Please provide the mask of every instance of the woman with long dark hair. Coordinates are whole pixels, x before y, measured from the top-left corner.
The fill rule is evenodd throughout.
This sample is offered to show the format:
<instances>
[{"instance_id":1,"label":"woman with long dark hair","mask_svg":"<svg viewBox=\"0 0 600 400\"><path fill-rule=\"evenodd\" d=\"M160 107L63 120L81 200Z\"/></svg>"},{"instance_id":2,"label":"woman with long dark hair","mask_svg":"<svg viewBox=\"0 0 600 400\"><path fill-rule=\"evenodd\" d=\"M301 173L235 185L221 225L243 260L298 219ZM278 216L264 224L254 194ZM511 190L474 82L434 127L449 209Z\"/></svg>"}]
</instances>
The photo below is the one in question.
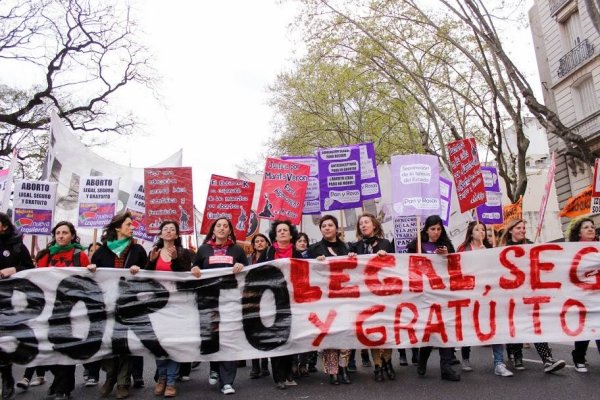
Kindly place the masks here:
<instances>
[{"instance_id":1,"label":"woman with long dark hair","mask_svg":"<svg viewBox=\"0 0 600 400\"><path fill-rule=\"evenodd\" d=\"M445 255L456 252L444 228L442 219L438 215L433 215L426 218L424 226L419 234L421 237L421 249L418 248L418 242L417 238L411 241L407 246L408 253L419 253ZM460 381L461 377L452 367L453 352L453 348L443 347L439 347L441 378L445 380L454 381ZM418 374L421 376L425 375L426 371L427 362L433 348L432 346L426 346L419 349L419 359L417 369Z\"/></svg>"},{"instance_id":2,"label":"woman with long dark hair","mask_svg":"<svg viewBox=\"0 0 600 400\"><path fill-rule=\"evenodd\" d=\"M93 270L97 268L114 268L129 269L130 273L134 274L147 264L148 259L144 248L133 241L133 223L131 213L125 212L114 216L104 229L101 238L102 246L95 251L92 257L92 264L87 268ZM116 383L117 386L116 399L123 399L129 396L129 389L131 382L133 356L125 354L103 360L102 365L106 373L106 381L101 388L102 397L110 396Z\"/></svg>"},{"instance_id":3,"label":"woman with long dark hair","mask_svg":"<svg viewBox=\"0 0 600 400\"><path fill-rule=\"evenodd\" d=\"M594 221L588 217L578 219L573 220L570 225L568 233L568 240L571 242L598 242ZM585 373L589 371L586 365L586 355L590 340L585 340L583 341L576 341L572 353L571 352L576 372ZM600 338L595 341L598 349L600 352Z\"/></svg>"},{"instance_id":4,"label":"woman with long dark hair","mask_svg":"<svg viewBox=\"0 0 600 400\"><path fill-rule=\"evenodd\" d=\"M464 242L458 247L458 252L482 250L493 247L489 241L486 224L477 221L469 222ZM505 377L509 377L513 376L513 373L507 369L504 360L503 353L504 349L502 344L493 344L492 348L494 364L494 373L499 376ZM468 372L473 371L473 369L470 363L470 354L471 350L470 346L465 346L461 348L462 361L463 359L462 371Z\"/></svg>"},{"instance_id":5,"label":"woman with long dark hair","mask_svg":"<svg viewBox=\"0 0 600 400\"><path fill-rule=\"evenodd\" d=\"M295 358L295 363L297 361L298 367L298 371L297 375L301 377L308 376L310 372L317 372L316 366L318 358L318 351L309 351L297 355L297 360ZM310 242L307 234L303 232L299 232L298 237L295 242L295 247L296 251L300 254L301 258L308 259L308 247Z\"/></svg>"},{"instance_id":6,"label":"woman with long dark hair","mask_svg":"<svg viewBox=\"0 0 600 400\"><path fill-rule=\"evenodd\" d=\"M526 229L524 220L520 219L516 219L508 223L504 233L501 237L499 242L499 246L506 246L528 244L534 243L526 238ZM567 364L562 360L557 360L553 359L552 353L547 342L541 343L533 343L543 363L544 372L549 373L557 371L563 368ZM506 344L507 352L516 370L524 370L523 357L522 353L523 343Z\"/></svg>"},{"instance_id":7,"label":"woman with long dark hair","mask_svg":"<svg viewBox=\"0 0 600 400\"><path fill-rule=\"evenodd\" d=\"M9 217L4 213L0 213L0 279L6 279L18 271L34 268L32 259L27 247L23 244L22 235L17 232L15 227ZM2 380L2 400L10 399L14 396L15 388L15 382L12 373L12 363L0 359L0 373Z\"/></svg>"},{"instance_id":8,"label":"woman with long dark hair","mask_svg":"<svg viewBox=\"0 0 600 400\"><path fill-rule=\"evenodd\" d=\"M236 244L236 240L234 232L234 228L230 220L226 218L219 218L212 223L207 234L203 244L198 248L191 271L194 276L200 278L202 270L218 268L231 268L232 273L236 274L242 271L244 266L248 265L248 260L242 247ZM210 362L209 384L213 385L219 383L220 389L223 394L234 394L235 390L233 384L236 374L237 366L237 361L222 361L220 362Z\"/></svg>"},{"instance_id":9,"label":"woman with long dark hair","mask_svg":"<svg viewBox=\"0 0 600 400\"><path fill-rule=\"evenodd\" d=\"M322 261L329 257L348 255L349 251L347 244L340 239L338 234L339 224L337 218L331 215L325 215L319 219L319 226L322 236L322 240L312 245L308 248L308 257ZM332 385L339 385L340 381L346 384L350 384L351 382L348 372L348 367L351 351L350 349L326 349L322 351L324 372L329 375L329 380Z\"/></svg>"}]
</instances>

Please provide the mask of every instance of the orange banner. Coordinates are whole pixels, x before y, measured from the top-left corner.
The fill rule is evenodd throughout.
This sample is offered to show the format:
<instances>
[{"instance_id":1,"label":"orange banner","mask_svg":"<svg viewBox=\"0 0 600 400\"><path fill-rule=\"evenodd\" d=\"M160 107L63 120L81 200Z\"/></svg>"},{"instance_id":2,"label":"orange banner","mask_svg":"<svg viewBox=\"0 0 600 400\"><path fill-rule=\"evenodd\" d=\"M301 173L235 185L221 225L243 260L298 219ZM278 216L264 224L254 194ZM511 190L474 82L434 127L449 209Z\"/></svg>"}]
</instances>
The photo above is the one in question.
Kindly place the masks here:
<instances>
[{"instance_id":1,"label":"orange banner","mask_svg":"<svg viewBox=\"0 0 600 400\"><path fill-rule=\"evenodd\" d=\"M503 206L503 216L504 222L501 224L494 225L495 230L503 230L510 221L518 219L522 219L522 204L523 198L522 195L516 203Z\"/></svg>"},{"instance_id":2,"label":"orange banner","mask_svg":"<svg viewBox=\"0 0 600 400\"><path fill-rule=\"evenodd\" d=\"M561 211L559 215L562 217L574 218L580 216L585 215L590 213L590 208L592 196L592 184L578 194L568 199L565 205Z\"/></svg>"}]
</instances>

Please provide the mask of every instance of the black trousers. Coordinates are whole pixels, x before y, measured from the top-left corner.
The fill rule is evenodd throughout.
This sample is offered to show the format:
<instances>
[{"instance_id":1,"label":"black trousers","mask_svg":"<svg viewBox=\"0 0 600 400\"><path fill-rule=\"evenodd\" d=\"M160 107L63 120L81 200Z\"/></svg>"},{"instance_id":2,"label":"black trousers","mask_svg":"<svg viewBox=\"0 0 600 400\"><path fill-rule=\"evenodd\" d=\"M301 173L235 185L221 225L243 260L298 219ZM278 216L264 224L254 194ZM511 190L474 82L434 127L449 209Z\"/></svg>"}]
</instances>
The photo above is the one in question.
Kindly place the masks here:
<instances>
[{"instance_id":1,"label":"black trousers","mask_svg":"<svg viewBox=\"0 0 600 400\"><path fill-rule=\"evenodd\" d=\"M573 361L576 363L582 364L586 362L586 355L587 351L590 341L586 340L587 341L579 341L575 342L575 348L572 352ZM600 353L600 340L596 340L596 345Z\"/></svg>"},{"instance_id":2,"label":"black trousers","mask_svg":"<svg viewBox=\"0 0 600 400\"><path fill-rule=\"evenodd\" d=\"M439 348L440 362L440 368L443 372L446 369L451 368L451 363L453 356L453 348ZM420 363L426 365L429 357L433 349L434 348L430 346L426 346L419 349L419 353Z\"/></svg>"},{"instance_id":3,"label":"black trousers","mask_svg":"<svg viewBox=\"0 0 600 400\"><path fill-rule=\"evenodd\" d=\"M75 383L75 365L54 365L49 367L54 376L54 379L50 387L50 393L63 393L67 394L71 393L74 389Z\"/></svg>"},{"instance_id":4,"label":"black trousers","mask_svg":"<svg viewBox=\"0 0 600 400\"><path fill-rule=\"evenodd\" d=\"M271 361L272 371L273 378L276 383L285 382L288 378L291 379L292 375L293 355L287 355L285 356L271 357Z\"/></svg>"}]
</instances>

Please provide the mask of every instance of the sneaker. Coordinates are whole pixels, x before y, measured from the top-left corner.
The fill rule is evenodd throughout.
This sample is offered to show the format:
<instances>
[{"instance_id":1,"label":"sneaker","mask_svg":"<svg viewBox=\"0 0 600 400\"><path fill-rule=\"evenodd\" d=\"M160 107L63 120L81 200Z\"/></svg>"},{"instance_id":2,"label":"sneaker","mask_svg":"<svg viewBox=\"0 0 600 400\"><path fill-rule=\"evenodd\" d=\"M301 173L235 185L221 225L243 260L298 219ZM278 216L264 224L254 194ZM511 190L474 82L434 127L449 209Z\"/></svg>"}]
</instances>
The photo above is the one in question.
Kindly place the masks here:
<instances>
[{"instance_id":1,"label":"sneaker","mask_svg":"<svg viewBox=\"0 0 600 400\"><path fill-rule=\"evenodd\" d=\"M472 365L471 367L470 360L468 359L466 359L462 361L462 365L461 370L465 372L472 372L473 370Z\"/></svg>"},{"instance_id":2,"label":"sneaker","mask_svg":"<svg viewBox=\"0 0 600 400\"><path fill-rule=\"evenodd\" d=\"M85 386L88 387L97 386L98 384L98 380L93 378L89 378L88 376L88 378L85 382Z\"/></svg>"},{"instance_id":3,"label":"sneaker","mask_svg":"<svg viewBox=\"0 0 600 400\"><path fill-rule=\"evenodd\" d=\"M221 391L222 393L227 395L231 394L235 394L235 389L229 384L225 384L221 389Z\"/></svg>"},{"instance_id":4,"label":"sneaker","mask_svg":"<svg viewBox=\"0 0 600 400\"><path fill-rule=\"evenodd\" d=\"M186 382L191 380L190 376L181 376L180 378L181 382Z\"/></svg>"},{"instance_id":5,"label":"sneaker","mask_svg":"<svg viewBox=\"0 0 600 400\"><path fill-rule=\"evenodd\" d=\"M515 357L514 360L513 365L515 369L520 371L525 370L525 369L522 358L518 357Z\"/></svg>"},{"instance_id":6,"label":"sneaker","mask_svg":"<svg viewBox=\"0 0 600 400\"><path fill-rule=\"evenodd\" d=\"M566 365L565 361L561 360L548 359L544 364L544 371L545 373L549 373L557 371L561 369Z\"/></svg>"},{"instance_id":7,"label":"sneaker","mask_svg":"<svg viewBox=\"0 0 600 400\"><path fill-rule=\"evenodd\" d=\"M18 382L16 383L16 387L21 389L23 390L27 390L30 384L29 379L25 378L23 378Z\"/></svg>"},{"instance_id":8,"label":"sneaker","mask_svg":"<svg viewBox=\"0 0 600 400\"><path fill-rule=\"evenodd\" d=\"M55 397L54 399L57 400L69 400L70 398L70 394L68 393L64 393L58 392Z\"/></svg>"},{"instance_id":9,"label":"sneaker","mask_svg":"<svg viewBox=\"0 0 600 400\"><path fill-rule=\"evenodd\" d=\"M372 367L372 364L370 360L366 359L367 360L362 360L362 367L368 368Z\"/></svg>"},{"instance_id":10,"label":"sneaker","mask_svg":"<svg viewBox=\"0 0 600 400\"><path fill-rule=\"evenodd\" d=\"M585 363L575 363L574 367L575 371L582 373L587 373L588 371L587 367ZM18 384L17 385L18 387Z\"/></svg>"},{"instance_id":11,"label":"sneaker","mask_svg":"<svg viewBox=\"0 0 600 400\"><path fill-rule=\"evenodd\" d=\"M288 386L297 386L297 382L295 380L291 379L292 380L286 380L285 385Z\"/></svg>"},{"instance_id":12,"label":"sneaker","mask_svg":"<svg viewBox=\"0 0 600 400\"><path fill-rule=\"evenodd\" d=\"M145 386L143 378L134 378L133 381L133 388L144 388Z\"/></svg>"},{"instance_id":13,"label":"sneaker","mask_svg":"<svg viewBox=\"0 0 600 400\"><path fill-rule=\"evenodd\" d=\"M44 377L42 376L37 376L33 378L30 383L29 386L38 386L44 384L46 381Z\"/></svg>"},{"instance_id":14,"label":"sneaker","mask_svg":"<svg viewBox=\"0 0 600 400\"><path fill-rule=\"evenodd\" d=\"M219 376L218 372L214 371L210 371L209 377L208 381L210 385L216 385L218 382Z\"/></svg>"},{"instance_id":15,"label":"sneaker","mask_svg":"<svg viewBox=\"0 0 600 400\"><path fill-rule=\"evenodd\" d=\"M285 382L277 382L276 384L276 388L280 390L285 390L286 388Z\"/></svg>"},{"instance_id":16,"label":"sneaker","mask_svg":"<svg viewBox=\"0 0 600 400\"><path fill-rule=\"evenodd\" d=\"M512 377L513 375L513 373L509 370L507 368L505 364L501 363L500 363L496 365L494 371L495 375L501 376L504 377Z\"/></svg>"}]
</instances>

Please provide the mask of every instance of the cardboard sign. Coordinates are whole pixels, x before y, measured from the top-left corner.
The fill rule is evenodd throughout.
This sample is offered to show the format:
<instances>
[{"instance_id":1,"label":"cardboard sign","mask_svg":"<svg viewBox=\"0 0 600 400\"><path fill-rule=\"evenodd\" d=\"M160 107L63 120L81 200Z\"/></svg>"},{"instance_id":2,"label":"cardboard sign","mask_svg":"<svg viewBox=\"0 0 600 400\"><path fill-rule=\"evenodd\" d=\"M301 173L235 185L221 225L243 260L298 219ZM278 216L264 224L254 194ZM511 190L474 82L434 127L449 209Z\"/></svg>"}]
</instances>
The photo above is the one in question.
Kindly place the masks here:
<instances>
[{"instance_id":1,"label":"cardboard sign","mask_svg":"<svg viewBox=\"0 0 600 400\"><path fill-rule=\"evenodd\" d=\"M13 201L13 221L15 225L22 233L36 235L34 234L50 235L53 227L53 217L56 195L57 183L53 182L29 180L16 180L15 185Z\"/></svg>"},{"instance_id":2,"label":"cardboard sign","mask_svg":"<svg viewBox=\"0 0 600 400\"><path fill-rule=\"evenodd\" d=\"M78 210L78 227L93 228L102 228L109 223L112 218L115 215L119 191L119 177L93 176L86 176L81 178L80 183Z\"/></svg>"},{"instance_id":3,"label":"cardboard sign","mask_svg":"<svg viewBox=\"0 0 600 400\"><path fill-rule=\"evenodd\" d=\"M469 138L452 142L448 144L448 154L452 175L453 175L461 212L463 213L485 203L486 196L483 176L481 170L477 152L477 147L474 138Z\"/></svg>"}]
</instances>

